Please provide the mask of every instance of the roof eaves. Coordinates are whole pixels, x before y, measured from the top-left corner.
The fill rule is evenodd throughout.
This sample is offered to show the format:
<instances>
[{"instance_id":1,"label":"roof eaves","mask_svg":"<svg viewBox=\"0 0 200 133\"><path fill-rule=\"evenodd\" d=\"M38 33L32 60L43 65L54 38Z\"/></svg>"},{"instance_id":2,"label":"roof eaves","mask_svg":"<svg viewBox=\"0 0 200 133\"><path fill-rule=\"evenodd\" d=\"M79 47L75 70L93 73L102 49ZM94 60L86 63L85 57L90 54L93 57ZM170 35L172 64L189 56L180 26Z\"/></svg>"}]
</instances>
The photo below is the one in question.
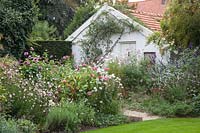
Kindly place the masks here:
<instances>
[{"instance_id":1,"label":"roof eaves","mask_svg":"<svg viewBox=\"0 0 200 133\"><path fill-rule=\"evenodd\" d=\"M71 41L71 42L75 40L91 23L98 18L98 17L101 13L105 11L109 12L112 16L114 16L119 19L127 20L127 21L135 26L138 26L140 30L138 31L141 32L144 36L148 37L151 33L152 35L153 31L132 20L132 19L127 16L114 8L109 6L106 4L100 8L99 11L98 11L92 16L83 24L74 32L64 41Z\"/></svg>"}]
</instances>

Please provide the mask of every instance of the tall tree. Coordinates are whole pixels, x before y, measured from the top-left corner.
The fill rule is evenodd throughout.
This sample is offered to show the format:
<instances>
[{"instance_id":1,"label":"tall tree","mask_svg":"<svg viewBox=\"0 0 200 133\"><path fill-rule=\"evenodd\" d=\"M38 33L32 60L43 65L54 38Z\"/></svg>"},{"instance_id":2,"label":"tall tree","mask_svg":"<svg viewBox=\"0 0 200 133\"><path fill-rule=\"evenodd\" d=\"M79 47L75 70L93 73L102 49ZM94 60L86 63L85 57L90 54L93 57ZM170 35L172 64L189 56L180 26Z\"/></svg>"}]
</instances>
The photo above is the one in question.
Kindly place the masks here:
<instances>
[{"instance_id":1,"label":"tall tree","mask_svg":"<svg viewBox=\"0 0 200 133\"><path fill-rule=\"evenodd\" d=\"M74 13L74 9L70 6L78 4L76 3L78 2L71 0L40 0L39 4L39 8L40 8L41 15L39 19L42 20L47 20L50 25L54 25L57 29L57 37L61 36L64 40L64 30L67 25L68 25L72 18Z\"/></svg>"},{"instance_id":2,"label":"tall tree","mask_svg":"<svg viewBox=\"0 0 200 133\"><path fill-rule=\"evenodd\" d=\"M4 55L5 54L11 54L18 58L20 58L21 55L23 51L27 45L27 39L32 30L32 28L34 24L34 20L37 16L38 12L38 8L34 5L34 0L0 0L0 33L2 34L1 41L2 45L3 43L3 50L0 51L0 56Z\"/></svg>"},{"instance_id":3,"label":"tall tree","mask_svg":"<svg viewBox=\"0 0 200 133\"><path fill-rule=\"evenodd\" d=\"M165 14L164 17L164 18L161 23L162 33L162 37L164 37L167 41L171 43L173 47L177 48L183 48L187 47L191 45L194 47L196 46L200 46L200 0L174 0L170 2L168 9Z\"/></svg>"}]
</instances>

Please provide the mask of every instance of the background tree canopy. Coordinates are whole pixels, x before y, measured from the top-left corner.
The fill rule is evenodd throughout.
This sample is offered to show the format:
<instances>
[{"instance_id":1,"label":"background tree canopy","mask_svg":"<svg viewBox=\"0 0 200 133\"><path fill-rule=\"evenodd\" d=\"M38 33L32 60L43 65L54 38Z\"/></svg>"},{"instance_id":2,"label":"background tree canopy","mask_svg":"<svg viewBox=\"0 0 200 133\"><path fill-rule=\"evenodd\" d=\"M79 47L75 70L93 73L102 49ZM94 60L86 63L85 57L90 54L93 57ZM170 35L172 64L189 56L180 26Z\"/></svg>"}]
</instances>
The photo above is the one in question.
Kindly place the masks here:
<instances>
[{"instance_id":1,"label":"background tree canopy","mask_svg":"<svg viewBox=\"0 0 200 133\"><path fill-rule=\"evenodd\" d=\"M195 46L199 46L200 44L200 1L198 0L173 0L172 2L171 0L169 7L164 16L164 18L161 23L162 33L162 37L164 37L168 42L173 44L172 46L177 48L178 47L185 48L189 46L190 45Z\"/></svg>"},{"instance_id":2,"label":"background tree canopy","mask_svg":"<svg viewBox=\"0 0 200 133\"><path fill-rule=\"evenodd\" d=\"M0 56L4 55L5 54L11 54L18 58L20 57L27 44L26 41L28 37L29 33L31 33L33 25L34 25L34 20L37 16L38 12L38 9L33 2L33 0L0 0L0 33L2 34L1 41L3 45L3 50L0 51Z\"/></svg>"},{"instance_id":3,"label":"background tree canopy","mask_svg":"<svg viewBox=\"0 0 200 133\"><path fill-rule=\"evenodd\" d=\"M40 0L39 5L41 16L40 15L39 20L47 20L50 25L54 25L57 29L57 37L61 36L64 40L64 30L71 20L74 14L74 8L78 5L78 1L66 0Z\"/></svg>"}]
</instances>

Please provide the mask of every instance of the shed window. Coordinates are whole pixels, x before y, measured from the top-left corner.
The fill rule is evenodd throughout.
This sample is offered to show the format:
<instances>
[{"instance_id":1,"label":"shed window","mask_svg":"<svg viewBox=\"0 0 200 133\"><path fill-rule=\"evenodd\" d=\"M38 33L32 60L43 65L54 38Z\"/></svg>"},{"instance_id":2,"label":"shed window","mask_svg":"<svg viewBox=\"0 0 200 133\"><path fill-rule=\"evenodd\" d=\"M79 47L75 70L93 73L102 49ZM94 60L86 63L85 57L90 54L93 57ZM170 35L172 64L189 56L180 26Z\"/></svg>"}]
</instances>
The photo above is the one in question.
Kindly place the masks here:
<instances>
[{"instance_id":1,"label":"shed window","mask_svg":"<svg viewBox=\"0 0 200 133\"><path fill-rule=\"evenodd\" d=\"M156 62L156 53L154 52L144 52L144 58L150 61L151 64L155 64Z\"/></svg>"}]
</instances>

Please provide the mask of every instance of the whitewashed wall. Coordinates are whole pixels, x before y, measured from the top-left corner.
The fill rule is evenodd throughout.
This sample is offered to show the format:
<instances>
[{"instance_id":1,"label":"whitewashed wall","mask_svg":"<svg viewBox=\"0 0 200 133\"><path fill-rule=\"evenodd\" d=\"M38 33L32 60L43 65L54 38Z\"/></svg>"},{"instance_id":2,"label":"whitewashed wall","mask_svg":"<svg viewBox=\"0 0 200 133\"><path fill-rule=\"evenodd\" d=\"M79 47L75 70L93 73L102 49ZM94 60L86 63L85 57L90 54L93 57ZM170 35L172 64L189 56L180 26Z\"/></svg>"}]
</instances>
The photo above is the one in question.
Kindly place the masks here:
<instances>
[{"instance_id":1,"label":"whitewashed wall","mask_svg":"<svg viewBox=\"0 0 200 133\"><path fill-rule=\"evenodd\" d=\"M119 42L114 48L112 52L107 58L108 59L112 58L115 59L120 59L124 60L125 57L126 59L126 53L122 51L124 51L122 42L128 42L126 41L132 42L130 41L135 42L135 44L131 44L130 47L129 50L132 49L130 50L134 49L136 56L137 54L137 59L144 59L144 52L155 52L156 54L156 61L157 63L162 60L164 62L166 62L167 58L167 56L162 56L158 47L154 44L147 44L147 37L145 37L141 32L137 31L134 31L136 32L124 33L123 35L119 41ZM84 39L84 32L78 36L73 42L72 50L74 57L75 64L79 64L83 63L82 56L83 55L82 52L80 40ZM115 35L110 39L114 42L113 43L118 39L119 35ZM135 45L133 46L131 46L131 45ZM112 43L111 46L113 45ZM125 47L128 45L124 46Z\"/></svg>"}]
</instances>

